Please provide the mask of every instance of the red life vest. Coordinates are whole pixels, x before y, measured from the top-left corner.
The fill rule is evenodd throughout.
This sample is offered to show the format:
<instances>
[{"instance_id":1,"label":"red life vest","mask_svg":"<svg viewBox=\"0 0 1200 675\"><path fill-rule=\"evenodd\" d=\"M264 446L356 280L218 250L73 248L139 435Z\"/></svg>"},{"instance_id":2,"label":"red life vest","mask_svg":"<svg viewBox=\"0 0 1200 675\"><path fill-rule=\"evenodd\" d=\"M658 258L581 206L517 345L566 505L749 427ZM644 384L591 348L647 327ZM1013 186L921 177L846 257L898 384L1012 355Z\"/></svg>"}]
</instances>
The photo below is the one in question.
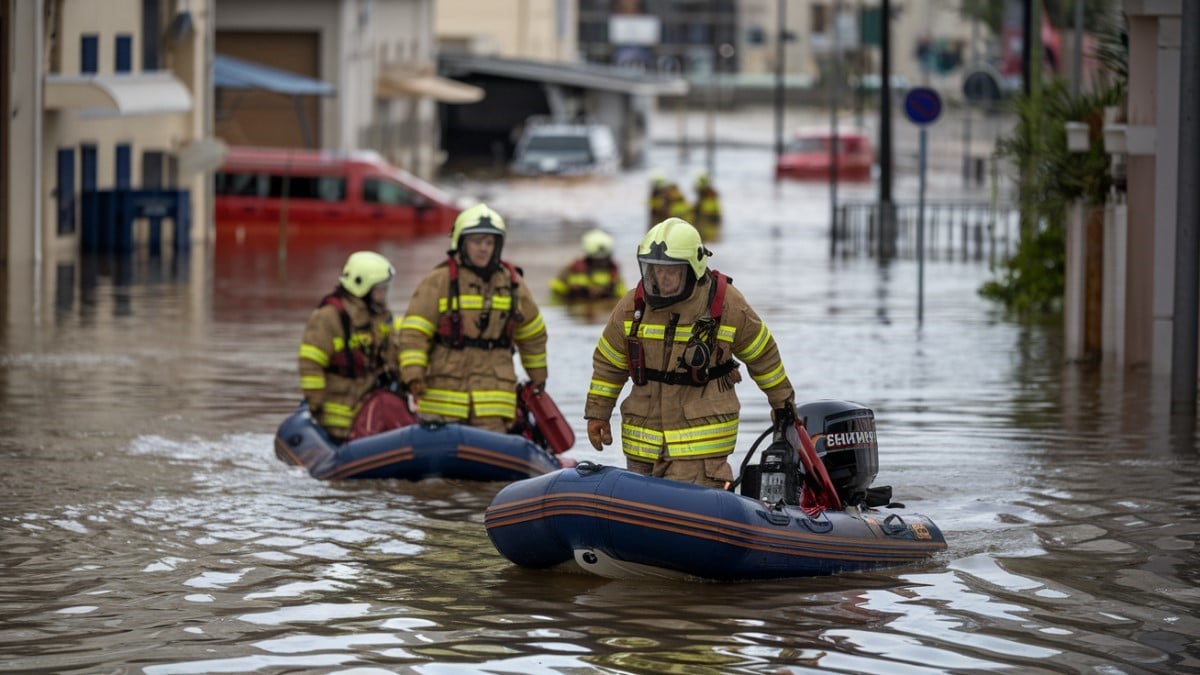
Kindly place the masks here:
<instances>
[{"instance_id":1,"label":"red life vest","mask_svg":"<svg viewBox=\"0 0 1200 675\"><path fill-rule=\"evenodd\" d=\"M371 356L365 350L364 346L351 347L352 330L351 319L341 297L336 290L322 299L317 307L332 306L338 311L344 334L343 349L330 355L329 371L336 375L352 379L368 372Z\"/></svg>"},{"instance_id":2,"label":"red life vest","mask_svg":"<svg viewBox=\"0 0 1200 675\"><path fill-rule=\"evenodd\" d=\"M615 293L617 280L619 276L619 270L615 262L610 258L608 267L609 281L604 290L604 297L613 297ZM569 285L567 296L572 299L587 299L592 298L590 285L582 287ZM591 269L586 258L577 258L572 267L572 272L576 274L588 275L590 280Z\"/></svg>"},{"instance_id":3,"label":"red life vest","mask_svg":"<svg viewBox=\"0 0 1200 675\"><path fill-rule=\"evenodd\" d=\"M517 291L521 274L516 267L505 261L499 261L510 272L511 286L511 305L501 337L496 339L467 338L463 335L459 296L458 265L453 255L448 257L449 277L449 293L447 297L447 308L440 318L437 326L436 335L442 345L452 349L461 349L467 347L486 349L506 348L511 350L513 346L513 335L516 329L517 307L518 303ZM480 319L486 326L487 309Z\"/></svg>"}]
</instances>

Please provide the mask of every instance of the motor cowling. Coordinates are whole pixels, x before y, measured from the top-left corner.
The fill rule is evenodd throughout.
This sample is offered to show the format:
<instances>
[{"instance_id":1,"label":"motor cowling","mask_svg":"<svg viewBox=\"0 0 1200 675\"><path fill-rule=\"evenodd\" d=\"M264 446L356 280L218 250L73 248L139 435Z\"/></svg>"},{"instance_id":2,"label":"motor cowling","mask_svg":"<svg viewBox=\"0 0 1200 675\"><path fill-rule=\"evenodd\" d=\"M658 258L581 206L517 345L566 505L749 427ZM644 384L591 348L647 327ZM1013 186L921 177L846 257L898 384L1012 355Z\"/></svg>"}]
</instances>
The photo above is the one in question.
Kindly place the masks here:
<instances>
[{"instance_id":1,"label":"motor cowling","mask_svg":"<svg viewBox=\"0 0 1200 675\"><path fill-rule=\"evenodd\" d=\"M797 416L804 424L842 502L846 504L863 504L868 502L868 491L878 472L878 447L873 411L860 404L847 401L824 399L797 405Z\"/></svg>"}]
</instances>

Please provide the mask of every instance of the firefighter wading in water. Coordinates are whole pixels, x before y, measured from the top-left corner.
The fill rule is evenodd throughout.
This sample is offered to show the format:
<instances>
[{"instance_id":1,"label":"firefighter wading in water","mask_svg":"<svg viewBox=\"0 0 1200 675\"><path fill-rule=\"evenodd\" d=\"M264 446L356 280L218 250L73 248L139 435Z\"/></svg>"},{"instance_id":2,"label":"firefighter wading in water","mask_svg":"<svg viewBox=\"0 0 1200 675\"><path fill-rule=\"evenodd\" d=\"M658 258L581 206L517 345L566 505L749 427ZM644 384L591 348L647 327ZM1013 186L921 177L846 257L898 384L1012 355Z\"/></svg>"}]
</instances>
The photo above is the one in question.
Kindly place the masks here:
<instances>
[{"instance_id":1,"label":"firefighter wading in water","mask_svg":"<svg viewBox=\"0 0 1200 675\"><path fill-rule=\"evenodd\" d=\"M543 388L547 377L546 331L543 318L519 269L500 259L507 228L502 218L485 204L479 204L462 212L454 223L447 259L430 272L415 289L399 330L401 378L410 394L418 400L418 414L424 420L459 422L501 433L507 432L515 416L517 377L511 354L519 350L521 362L534 387Z\"/></svg>"},{"instance_id":2,"label":"firefighter wading in water","mask_svg":"<svg viewBox=\"0 0 1200 675\"><path fill-rule=\"evenodd\" d=\"M397 359L392 315L386 305L387 289L396 271L385 257L373 251L358 251L349 256L341 274L338 287L323 299L309 317L299 350L299 367L301 388L312 415L336 443L344 442L351 434L351 427L365 397L375 389L395 380Z\"/></svg>"},{"instance_id":3,"label":"firefighter wading in water","mask_svg":"<svg viewBox=\"0 0 1200 675\"><path fill-rule=\"evenodd\" d=\"M583 255L562 268L550 283L551 297L558 302L566 302L584 300L616 300L623 296L626 290L619 268L613 259L613 238L605 230L593 229L585 233L581 240Z\"/></svg>"},{"instance_id":4,"label":"firefighter wading in water","mask_svg":"<svg viewBox=\"0 0 1200 675\"><path fill-rule=\"evenodd\" d=\"M770 331L727 277L707 267L708 252L694 226L682 219L670 218L651 228L637 249L642 278L637 288L627 293L615 307L593 354L593 371L585 408L589 441L597 451L613 442L609 418L627 378L633 381L632 390L621 404L621 437L628 468L634 472L724 489L734 478L727 459L736 446L740 406L734 387L741 377L735 357L746 365L750 376L769 399L774 417L794 418L794 393Z\"/></svg>"}]
</instances>

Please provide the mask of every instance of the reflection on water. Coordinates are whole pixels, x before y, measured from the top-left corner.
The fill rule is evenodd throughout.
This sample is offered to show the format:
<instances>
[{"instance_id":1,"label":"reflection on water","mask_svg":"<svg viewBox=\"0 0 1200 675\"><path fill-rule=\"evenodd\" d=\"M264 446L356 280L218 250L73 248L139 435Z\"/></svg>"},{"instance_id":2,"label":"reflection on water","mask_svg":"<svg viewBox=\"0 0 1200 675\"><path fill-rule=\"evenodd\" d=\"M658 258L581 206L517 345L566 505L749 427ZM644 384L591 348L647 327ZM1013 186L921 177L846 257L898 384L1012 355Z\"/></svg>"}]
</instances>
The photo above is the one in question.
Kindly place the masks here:
<instances>
[{"instance_id":1,"label":"reflection on water","mask_svg":"<svg viewBox=\"0 0 1200 675\"><path fill-rule=\"evenodd\" d=\"M881 450L879 483L892 485L898 500L934 519L946 533L950 549L927 565L828 578L740 584L614 581L514 568L494 551L482 526L482 513L500 485L444 481L320 483L272 456L272 433L297 402L295 352L307 313L334 282L347 253L367 245L385 252L399 269L389 300L396 311L445 249L446 241L342 242L290 250L282 262L273 250L199 250L184 258L97 259L48 264L30 284L6 288L7 315L0 334L0 448L6 461L0 496L0 656L9 671L177 673L316 671L402 672L881 672L1181 672L1200 668L1199 480L1194 424L1173 432L1163 399L1166 384L1146 375L1061 364L1057 325L1013 321L974 293L989 272L979 263L944 260L927 265L924 323L917 325L914 264L826 258L824 187L770 182L767 150L722 149L717 184L725 198L726 230L710 263L731 277L771 326L801 397L856 400L876 410ZM613 231L627 278L637 269L633 251L644 230L644 174L588 183L515 182L472 186L511 222L505 256L523 267L537 298L592 223ZM607 311L576 313L544 303L552 364L548 388L584 440L583 404L594 343ZM742 449L768 424L765 396L743 383ZM583 441L570 454L612 465L623 461L612 447L596 454Z\"/></svg>"}]
</instances>

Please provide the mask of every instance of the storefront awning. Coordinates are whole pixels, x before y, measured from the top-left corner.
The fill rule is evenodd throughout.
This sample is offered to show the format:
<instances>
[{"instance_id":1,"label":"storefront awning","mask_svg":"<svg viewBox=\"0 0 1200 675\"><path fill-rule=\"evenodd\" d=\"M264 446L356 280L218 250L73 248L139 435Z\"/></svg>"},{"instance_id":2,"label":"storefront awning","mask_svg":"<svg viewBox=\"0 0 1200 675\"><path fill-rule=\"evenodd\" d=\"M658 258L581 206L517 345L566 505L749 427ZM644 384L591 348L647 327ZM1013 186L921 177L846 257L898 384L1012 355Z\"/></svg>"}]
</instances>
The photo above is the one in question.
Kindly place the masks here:
<instances>
[{"instance_id":1,"label":"storefront awning","mask_svg":"<svg viewBox=\"0 0 1200 675\"><path fill-rule=\"evenodd\" d=\"M390 69L380 72L376 84L376 95L380 98L415 97L426 98L449 104L463 104L476 103L484 98L484 92L481 88L430 74L417 74L405 69Z\"/></svg>"},{"instance_id":2,"label":"storefront awning","mask_svg":"<svg viewBox=\"0 0 1200 675\"><path fill-rule=\"evenodd\" d=\"M284 70L224 55L216 54L214 58L214 87L221 89L251 89L264 90L286 95L306 95L333 96L336 91L335 87L328 83Z\"/></svg>"},{"instance_id":3,"label":"storefront awning","mask_svg":"<svg viewBox=\"0 0 1200 675\"><path fill-rule=\"evenodd\" d=\"M152 72L136 74L108 74L72 75L46 74L44 85L44 104L47 109L80 110L88 114L122 116L182 113L192 110L192 98L186 86L172 74L165 72Z\"/></svg>"}]
</instances>

